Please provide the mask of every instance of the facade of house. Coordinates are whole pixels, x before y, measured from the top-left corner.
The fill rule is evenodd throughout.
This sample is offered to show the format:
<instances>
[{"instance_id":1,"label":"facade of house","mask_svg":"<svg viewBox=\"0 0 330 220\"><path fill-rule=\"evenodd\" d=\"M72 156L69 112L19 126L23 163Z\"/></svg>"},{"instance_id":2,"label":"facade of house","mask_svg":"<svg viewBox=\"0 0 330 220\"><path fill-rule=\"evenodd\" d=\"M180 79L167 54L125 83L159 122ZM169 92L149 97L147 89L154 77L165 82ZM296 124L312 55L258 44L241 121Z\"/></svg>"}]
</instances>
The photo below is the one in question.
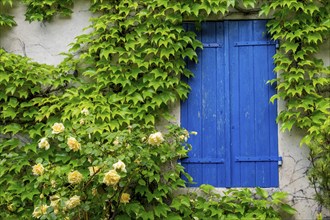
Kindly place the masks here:
<instances>
[{"instance_id":1,"label":"facade of house","mask_svg":"<svg viewBox=\"0 0 330 220\"><path fill-rule=\"evenodd\" d=\"M279 127L275 122L277 112L284 108L284 103L280 101L274 104L269 104L269 99L275 92L274 88L266 82L270 79L274 78L272 58L276 50L277 42L273 42L265 33L265 20L256 20L256 17L234 14L224 20L215 17L213 21L204 23L197 35L204 45L204 50L198 52L200 61L197 65L190 62L189 67L197 76L189 81L192 88L188 101L173 106L173 113L181 125L189 130L197 131L198 135L191 138L191 143L195 146L188 159L182 161L197 183L195 186L205 183L216 185L219 189L231 187L251 187L260 186L271 190L282 190L290 193L289 200L297 210L296 219L315 219L316 214L321 211L313 199L313 190L306 177L306 171L309 164L307 158L308 150L298 145L302 136L298 131L281 133ZM16 16L17 26L12 29L0 33L0 46L11 52L27 56L38 62L52 64L58 64L63 58L59 53L67 51L69 43L74 42L74 37L82 33L82 29L90 23L89 1L76 2L72 19L58 19L52 23L27 23L24 16L24 7L13 8L13 12ZM319 57L323 59L326 65L330 65L330 40L322 48ZM193 29L193 23L185 23L187 29Z\"/></svg>"}]
</instances>

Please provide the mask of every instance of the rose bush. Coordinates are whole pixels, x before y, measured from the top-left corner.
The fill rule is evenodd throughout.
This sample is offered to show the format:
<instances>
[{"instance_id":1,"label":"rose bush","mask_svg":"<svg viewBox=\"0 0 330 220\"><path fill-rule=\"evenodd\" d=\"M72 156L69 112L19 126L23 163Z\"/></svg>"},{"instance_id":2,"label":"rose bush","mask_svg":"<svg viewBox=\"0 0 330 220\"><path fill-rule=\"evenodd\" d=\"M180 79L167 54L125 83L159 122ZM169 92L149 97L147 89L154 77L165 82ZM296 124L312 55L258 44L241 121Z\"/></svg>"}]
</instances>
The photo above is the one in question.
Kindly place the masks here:
<instances>
[{"instance_id":1,"label":"rose bush","mask_svg":"<svg viewBox=\"0 0 330 220\"><path fill-rule=\"evenodd\" d=\"M88 129L93 123L85 116L93 114L85 109L75 123L67 123L57 122L45 129L44 136L36 143L31 143L31 150L25 164L26 168L30 167L30 172L13 173L4 177L14 179L21 175L26 188L32 189L1 199L6 205L6 209L0 213L0 218L39 219L104 219L119 218L138 219L145 215L160 215L154 209L165 213L170 211L167 204L170 200L173 191L186 184L179 176L184 172L183 167L175 161L187 155L189 147L181 137L183 135L188 136L187 131L176 126L172 125L163 133L157 130L152 126L131 125L121 131L107 132L100 134L92 134ZM9 192L11 186L5 186ZM169 165L170 169L163 169ZM80 123L82 118L85 123Z\"/></svg>"}]
</instances>

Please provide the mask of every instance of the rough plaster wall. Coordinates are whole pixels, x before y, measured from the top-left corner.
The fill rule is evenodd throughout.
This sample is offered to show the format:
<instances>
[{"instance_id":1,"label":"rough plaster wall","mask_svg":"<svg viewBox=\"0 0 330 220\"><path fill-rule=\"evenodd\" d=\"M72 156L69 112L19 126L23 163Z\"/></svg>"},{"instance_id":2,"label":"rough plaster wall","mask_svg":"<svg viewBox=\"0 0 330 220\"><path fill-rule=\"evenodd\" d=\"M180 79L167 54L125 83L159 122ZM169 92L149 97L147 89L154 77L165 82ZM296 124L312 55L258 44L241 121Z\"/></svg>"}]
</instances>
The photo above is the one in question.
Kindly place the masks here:
<instances>
[{"instance_id":1,"label":"rough plaster wall","mask_svg":"<svg viewBox=\"0 0 330 220\"><path fill-rule=\"evenodd\" d=\"M308 150L304 147L299 146L300 139L302 138L303 134L293 129L293 131L283 133L279 131L279 153L283 159L283 165L279 169L280 189L289 193L289 197L288 199L294 206L298 211L295 219L314 219L318 211L319 213L319 208L313 199L313 190L306 176L307 169L309 165L309 161L307 160ZM279 109L283 108L284 103L279 103Z\"/></svg>"},{"instance_id":2,"label":"rough plaster wall","mask_svg":"<svg viewBox=\"0 0 330 220\"><path fill-rule=\"evenodd\" d=\"M6 51L11 52L29 57L38 62L57 65L65 58L59 54L62 52L67 52L69 43L73 42L76 36L82 33L82 29L88 26L91 15L88 9L90 4L88 0L75 2L74 12L71 18L55 18L53 22L48 23L34 22L30 23L25 20L25 7L22 6L11 9L10 14L14 14L17 24L14 28L6 30L1 30L0 35L0 47L3 47Z\"/></svg>"},{"instance_id":3,"label":"rough plaster wall","mask_svg":"<svg viewBox=\"0 0 330 220\"><path fill-rule=\"evenodd\" d=\"M308 153L308 149L304 146L300 146L300 141L304 134L296 129L294 129L290 132L283 132L279 131L279 153L283 158L283 165L279 168L280 189L289 193L290 194L289 199L294 206L298 211L294 219L315 219L317 213L322 211L324 217L330 217L329 211L321 208L317 204L313 199L314 192L313 188L306 177L307 170L310 163L307 159ZM322 45L320 51L317 55L317 57L323 59L325 65L330 66L330 39ZM283 101L279 101L278 106L278 111L283 110L285 104Z\"/></svg>"},{"instance_id":4,"label":"rough plaster wall","mask_svg":"<svg viewBox=\"0 0 330 220\"><path fill-rule=\"evenodd\" d=\"M12 14L16 15L17 26L10 30L0 32L0 46L8 51L27 56L38 62L57 65L63 58L59 53L68 51L68 43L73 42L74 37L82 33L82 29L89 25L89 19L91 15L88 10L89 5L89 1L77 1L75 4L74 13L70 19L56 18L54 22L48 23L33 23L29 24L25 19L24 14L25 8L22 6L13 9ZM290 196L289 200L293 203L298 212L294 219L315 219L315 216L319 209L313 199L313 191L306 177L306 170L309 164L306 156L308 153L307 149L299 146L299 142L303 134L295 130L289 133L287 132L283 133L279 132L279 152L283 159L283 164L280 168L280 189L289 192ZM319 57L324 59L325 65L330 65L330 40L322 47L322 51L319 53ZM180 105L177 103L173 105L172 112L179 123L180 120ZM279 101L279 110L283 109L284 103ZM269 189L272 191L278 189Z\"/></svg>"}]
</instances>

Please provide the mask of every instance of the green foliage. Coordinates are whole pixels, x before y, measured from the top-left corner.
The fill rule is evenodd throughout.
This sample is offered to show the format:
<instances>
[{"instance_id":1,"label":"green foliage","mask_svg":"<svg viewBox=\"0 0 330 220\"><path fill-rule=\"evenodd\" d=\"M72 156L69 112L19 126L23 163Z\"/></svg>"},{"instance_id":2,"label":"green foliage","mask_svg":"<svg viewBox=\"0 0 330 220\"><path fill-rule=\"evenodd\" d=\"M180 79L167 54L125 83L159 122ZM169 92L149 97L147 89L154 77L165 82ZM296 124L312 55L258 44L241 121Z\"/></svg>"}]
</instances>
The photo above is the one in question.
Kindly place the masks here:
<instances>
[{"instance_id":1,"label":"green foliage","mask_svg":"<svg viewBox=\"0 0 330 220\"><path fill-rule=\"evenodd\" d=\"M32 62L27 58L12 54L7 53L2 49L0 49L0 85L2 89L0 92L0 116L1 120L0 133L6 135L14 135L18 133L29 135L30 138L40 138L44 126L51 124L61 116L58 110L62 104L56 102L61 99L64 90L69 88L68 83L73 81L73 74L60 73L61 69L57 69L48 65Z\"/></svg>"},{"instance_id":2,"label":"green foliage","mask_svg":"<svg viewBox=\"0 0 330 220\"><path fill-rule=\"evenodd\" d=\"M188 85L180 80L180 75L192 76L185 66L184 58L197 59L196 51L192 50L202 45L194 39L195 33L184 31L181 24L182 16L167 16L166 7L156 5L153 1L145 1L127 6L127 2L123 1L117 5L108 5L105 9L104 4L96 3L91 6L94 12L101 11L105 14L92 20L91 33L77 37L77 41L73 43L71 51L81 54L78 58L68 57L73 66L84 78L88 78L88 83L83 83L75 92L80 95L93 90L91 96L99 96L106 101L102 104L103 111L101 117L110 122L110 130L117 129L131 121L136 121L148 124L153 124L157 116L161 116L169 104L186 97L189 90ZM108 103L109 108L105 108L105 103ZM70 109L76 108L72 103Z\"/></svg>"},{"instance_id":3,"label":"green foliage","mask_svg":"<svg viewBox=\"0 0 330 220\"><path fill-rule=\"evenodd\" d=\"M22 0L18 2L21 2L26 5L26 12L25 14L26 18L29 22L36 21L49 21L56 15L67 17L71 15L72 11L71 9L73 5L73 0L46 0L48 1L40 0ZM13 16L4 13L5 10L0 10L0 26L7 26L11 27L17 24L16 23ZM8 8L13 6L13 0L0 0L0 7L5 6Z\"/></svg>"},{"instance_id":4,"label":"green foliage","mask_svg":"<svg viewBox=\"0 0 330 220\"><path fill-rule=\"evenodd\" d=\"M66 17L71 15L72 11L71 9L73 5L73 1L71 0L46 0L48 1L40 0L22 0L22 1L27 7L25 16L28 21L49 21L55 15L65 16Z\"/></svg>"},{"instance_id":5,"label":"green foliage","mask_svg":"<svg viewBox=\"0 0 330 220\"><path fill-rule=\"evenodd\" d=\"M1 14L0 15L0 26L7 26L11 27L16 25L16 22L14 21L14 17L9 15Z\"/></svg>"},{"instance_id":6,"label":"green foliage","mask_svg":"<svg viewBox=\"0 0 330 220\"><path fill-rule=\"evenodd\" d=\"M170 104L186 98L190 88L180 77L193 75L185 66L185 59L197 61L196 49L203 45L195 39L195 33L185 31L182 27L183 18L187 17L200 21L212 14L226 14L231 7L239 6L247 10L258 4L256 0L230 1L199 0L195 1L139 0L93 0L90 9L97 16L92 18L88 33L77 37L64 61L57 67L36 63L26 58L0 50L0 89L0 129L1 137L0 154L0 217L6 219L30 219L33 212L42 219L114 219L219 219L280 218L279 212L294 214L294 210L283 201L285 194L278 192L270 196L264 190L257 188L255 195L249 190L230 190L223 195L214 194L212 186L205 185L201 187L204 196L189 194L173 198L172 191L185 184L180 178L184 168L173 161L186 155L188 146L184 142L187 132L176 127L169 127L162 143L154 144L162 140L154 127L156 120L169 117L167 108ZM329 207L329 166L329 71L320 60L315 59L313 55L318 51L318 47L330 33L329 4L325 1L275 1L265 2L260 14L271 14L276 18L269 22L269 31L275 40L280 40L281 46L274 58L277 72L281 72L281 77L273 81L277 83L278 93L272 100L279 98L287 101L287 109L279 114L278 120L282 122L282 128L291 130L293 126L306 130L307 134L303 141L311 150L312 168L308 177L316 187L319 201ZM26 16L27 21L49 21L56 15L71 15L72 0L23 0L27 7ZM127 166L116 173L120 178L116 184L107 184L104 177L108 173L120 159ZM13 26L15 23L12 16L0 14L0 26ZM50 127L61 121L65 127L63 132L53 134ZM76 184L68 179L69 173L74 171L77 178ZM12 0L1 0L0 5L12 6ZM155 140L147 140L153 132ZM94 167L90 176L88 167ZM32 168L37 165L34 169L36 175L32 175Z\"/></svg>"},{"instance_id":7,"label":"green foliage","mask_svg":"<svg viewBox=\"0 0 330 220\"><path fill-rule=\"evenodd\" d=\"M306 135L303 139L301 143L307 145L310 150L309 158L312 165L309 171L309 178L315 187L317 199L326 207L330 208L330 178L329 167L330 159L329 155L330 145L329 133L330 127L330 68L325 67L322 61L314 57L315 53L319 51L319 47L330 34L330 28L329 24L330 18L330 6L328 1L307 1L303 2L293 1L273 1L262 8L261 14L268 14L272 12L275 18L268 23L269 31L275 40L279 40L281 44L280 48L274 57L276 66L275 70L282 75L276 80L278 93L272 99L272 101L277 98L283 99L287 102L286 109L279 114L278 121L282 123L282 130L291 130L294 126L305 131Z\"/></svg>"},{"instance_id":8,"label":"green foliage","mask_svg":"<svg viewBox=\"0 0 330 220\"><path fill-rule=\"evenodd\" d=\"M3 14L3 11L8 7L12 7L13 3L13 1L11 0L0 0L0 9L4 8L5 9L1 10L0 11L0 27L2 26L6 26L11 27L16 25L16 22L14 21L14 17L7 14Z\"/></svg>"},{"instance_id":9,"label":"green foliage","mask_svg":"<svg viewBox=\"0 0 330 220\"><path fill-rule=\"evenodd\" d=\"M185 195L181 195L175 198L171 204L171 208L178 212L179 219L243 219L247 220L252 219L281 219L286 213L291 215L295 213L294 209L285 203L286 193L280 192L276 192L269 196L267 192L260 188L256 188L256 192L254 193L249 189L230 189L221 194L215 192L214 187L207 185L201 185L200 190L201 188L202 194L192 193Z\"/></svg>"}]
</instances>

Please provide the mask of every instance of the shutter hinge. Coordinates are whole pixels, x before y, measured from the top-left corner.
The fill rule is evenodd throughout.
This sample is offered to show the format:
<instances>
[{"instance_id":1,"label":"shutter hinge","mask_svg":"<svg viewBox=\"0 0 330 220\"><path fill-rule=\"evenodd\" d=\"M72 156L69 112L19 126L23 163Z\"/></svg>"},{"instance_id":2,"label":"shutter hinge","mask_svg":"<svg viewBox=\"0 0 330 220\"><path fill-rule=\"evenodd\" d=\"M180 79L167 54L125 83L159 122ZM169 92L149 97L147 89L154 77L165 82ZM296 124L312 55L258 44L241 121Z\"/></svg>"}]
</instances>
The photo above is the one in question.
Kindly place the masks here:
<instances>
[{"instance_id":1,"label":"shutter hinge","mask_svg":"<svg viewBox=\"0 0 330 220\"><path fill-rule=\"evenodd\" d=\"M216 158L183 158L185 159L181 159L181 163L184 164L224 164L224 159Z\"/></svg>"},{"instance_id":2,"label":"shutter hinge","mask_svg":"<svg viewBox=\"0 0 330 220\"><path fill-rule=\"evenodd\" d=\"M234 45L235 47L248 46L263 46L272 45L276 45L276 42L274 41L243 41L239 42L235 42Z\"/></svg>"},{"instance_id":3,"label":"shutter hinge","mask_svg":"<svg viewBox=\"0 0 330 220\"><path fill-rule=\"evenodd\" d=\"M268 156L246 156L242 157L235 157L235 161L238 162L278 162L279 165L283 164L282 163L282 157Z\"/></svg>"},{"instance_id":4,"label":"shutter hinge","mask_svg":"<svg viewBox=\"0 0 330 220\"><path fill-rule=\"evenodd\" d=\"M222 44L218 43L203 43L203 48L221 48L222 46Z\"/></svg>"}]
</instances>

